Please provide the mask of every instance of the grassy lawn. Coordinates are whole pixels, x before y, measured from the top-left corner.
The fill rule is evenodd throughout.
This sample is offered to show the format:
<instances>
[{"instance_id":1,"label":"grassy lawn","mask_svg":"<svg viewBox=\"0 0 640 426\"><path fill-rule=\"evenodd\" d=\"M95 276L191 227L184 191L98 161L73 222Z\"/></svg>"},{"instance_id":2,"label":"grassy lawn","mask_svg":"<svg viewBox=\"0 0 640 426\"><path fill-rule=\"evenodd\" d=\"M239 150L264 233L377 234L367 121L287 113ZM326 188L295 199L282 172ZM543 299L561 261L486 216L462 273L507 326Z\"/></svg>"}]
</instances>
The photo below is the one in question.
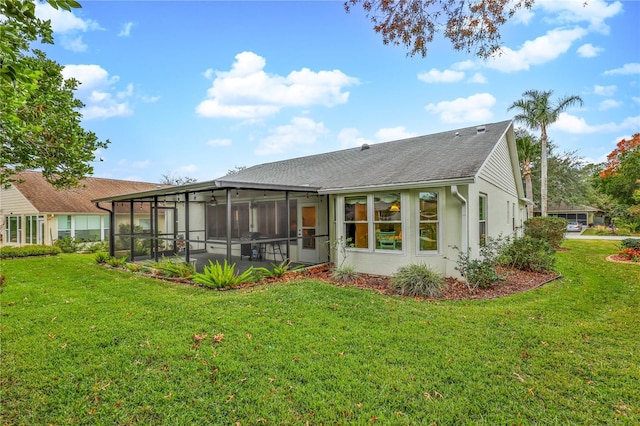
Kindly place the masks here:
<instances>
[{"instance_id":1,"label":"grassy lawn","mask_svg":"<svg viewBox=\"0 0 640 426\"><path fill-rule=\"evenodd\" d=\"M1 297L1 329L0 423L9 424L368 424L375 421L381 424L640 424L640 265L614 264L603 259L616 251L616 242L567 240L563 245L571 250L558 253L558 269L565 277L536 290L498 300L478 301L422 302L308 280L222 292L166 283L97 266L89 254L2 261L0 265L6 278Z\"/></svg>"}]
</instances>

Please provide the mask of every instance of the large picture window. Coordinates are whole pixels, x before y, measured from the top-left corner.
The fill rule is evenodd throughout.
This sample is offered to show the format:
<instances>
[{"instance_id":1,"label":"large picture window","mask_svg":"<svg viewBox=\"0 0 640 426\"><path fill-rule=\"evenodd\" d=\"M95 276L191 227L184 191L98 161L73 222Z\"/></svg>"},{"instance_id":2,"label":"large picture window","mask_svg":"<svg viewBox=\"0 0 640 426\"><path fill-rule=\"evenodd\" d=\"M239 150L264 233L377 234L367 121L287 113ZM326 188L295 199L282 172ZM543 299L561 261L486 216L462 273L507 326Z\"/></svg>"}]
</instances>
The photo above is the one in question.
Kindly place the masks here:
<instances>
[{"instance_id":1,"label":"large picture window","mask_svg":"<svg viewBox=\"0 0 640 426\"><path fill-rule=\"evenodd\" d=\"M32 215L34 216L25 216L25 239L26 244L36 244L39 242L38 237L39 230L38 221L39 216Z\"/></svg>"},{"instance_id":2,"label":"large picture window","mask_svg":"<svg viewBox=\"0 0 640 426\"><path fill-rule=\"evenodd\" d=\"M401 209L401 201L399 193L391 193L389 194L380 194L374 196L374 226L376 238L375 250L402 250L402 232Z\"/></svg>"},{"instance_id":3,"label":"large picture window","mask_svg":"<svg viewBox=\"0 0 640 426\"><path fill-rule=\"evenodd\" d=\"M367 196L354 196L352 197L345 197L345 215L344 219L345 227L345 238L356 248L369 248L368 235L368 209Z\"/></svg>"},{"instance_id":4,"label":"large picture window","mask_svg":"<svg viewBox=\"0 0 640 426\"><path fill-rule=\"evenodd\" d=\"M58 239L62 239L68 236L70 237L72 236L72 232L71 215L61 215L57 217L58 227Z\"/></svg>"},{"instance_id":5,"label":"large picture window","mask_svg":"<svg viewBox=\"0 0 640 426\"><path fill-rule=\"evenodd\" d=\"M418 231L419 251L438 251L438 246L439 218L438 211L438 192L419 192L419 222Z\"/></svg>"},{"instance_id":6,"label":"large picture window","mask_svg":"<svg viewBox=\"0 0 640 426\"><path fill-rule=\"evenodd\" d=\"M99 215L74 215L75 227L75 239L83 241L100 241L101 237L101 219Z\"/></svg>"},{"instance_id":7,"label":"large picture window","mask_svg":"<svg viewBox=\"0 0 640 426\"><path fill-rule=\"evenodd\" d=\"M21 243L22 222L20 216L10 216L5 218L6 228L6 241L13 243Z\"/></svg>"}]
</instances>

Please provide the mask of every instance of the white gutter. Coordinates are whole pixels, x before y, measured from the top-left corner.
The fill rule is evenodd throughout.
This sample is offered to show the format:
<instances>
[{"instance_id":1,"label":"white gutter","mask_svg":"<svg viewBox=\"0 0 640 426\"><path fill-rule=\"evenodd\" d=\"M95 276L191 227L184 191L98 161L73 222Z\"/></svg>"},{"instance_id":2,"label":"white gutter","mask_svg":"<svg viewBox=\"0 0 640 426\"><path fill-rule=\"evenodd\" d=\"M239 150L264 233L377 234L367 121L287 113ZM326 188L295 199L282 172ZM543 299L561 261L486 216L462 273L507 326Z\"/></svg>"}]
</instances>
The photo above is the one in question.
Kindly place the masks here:
<instances>
[{"instance_id":1,"label":"white gutter","mask_svg":"<svg viewBox=\"0 0 640 426\"><path fill-rule=\"evenodd\" d=\"M452 195L458 199L461 203L461 244L460 251L465 252L469 249L468 236L468 204L466 199L459 193L457 185L452 185L451 187Z\"/></svg>"}]
</instances>

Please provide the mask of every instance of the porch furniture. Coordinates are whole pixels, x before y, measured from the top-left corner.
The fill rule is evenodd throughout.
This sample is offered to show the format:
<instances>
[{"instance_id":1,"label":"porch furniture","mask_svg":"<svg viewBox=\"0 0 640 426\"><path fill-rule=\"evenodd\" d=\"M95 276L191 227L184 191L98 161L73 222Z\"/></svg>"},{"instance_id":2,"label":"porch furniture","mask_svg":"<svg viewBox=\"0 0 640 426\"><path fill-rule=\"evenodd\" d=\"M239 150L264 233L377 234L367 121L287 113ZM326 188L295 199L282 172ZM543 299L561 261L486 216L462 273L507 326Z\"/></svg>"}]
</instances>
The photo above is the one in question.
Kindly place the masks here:
<instances>
[{"instance_id":1,"label":"porch furniture","mask_svg":"<svg viewBox=\"0 0 640 426\"><path fill-rule=\"evenodd\" d=\"M379 249L387 249L396 250L396 236L395 231L385 232L380 230L377 234Z\"/></svg>"}]
</instances>

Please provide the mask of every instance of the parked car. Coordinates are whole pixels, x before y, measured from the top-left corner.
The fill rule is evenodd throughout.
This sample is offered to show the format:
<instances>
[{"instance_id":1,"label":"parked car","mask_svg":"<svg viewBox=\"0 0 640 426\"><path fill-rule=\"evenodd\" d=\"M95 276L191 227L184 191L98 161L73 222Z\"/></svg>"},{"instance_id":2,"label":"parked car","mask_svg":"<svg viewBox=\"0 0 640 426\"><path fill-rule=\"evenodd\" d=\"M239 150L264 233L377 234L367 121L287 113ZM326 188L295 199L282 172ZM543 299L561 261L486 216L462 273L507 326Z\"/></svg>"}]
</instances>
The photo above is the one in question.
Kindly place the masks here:
<instances>
[{"instance_id":1,"label":"parked car","mask_svg":"<svg viewBox=\"0 0 640 426\"><path fill-rule=\"evenodd\" d=\"M569 222L567 226L567 232L581 232L582 230L582 226L580 223L576 222Z\"/></svg>"}]
</instances>

